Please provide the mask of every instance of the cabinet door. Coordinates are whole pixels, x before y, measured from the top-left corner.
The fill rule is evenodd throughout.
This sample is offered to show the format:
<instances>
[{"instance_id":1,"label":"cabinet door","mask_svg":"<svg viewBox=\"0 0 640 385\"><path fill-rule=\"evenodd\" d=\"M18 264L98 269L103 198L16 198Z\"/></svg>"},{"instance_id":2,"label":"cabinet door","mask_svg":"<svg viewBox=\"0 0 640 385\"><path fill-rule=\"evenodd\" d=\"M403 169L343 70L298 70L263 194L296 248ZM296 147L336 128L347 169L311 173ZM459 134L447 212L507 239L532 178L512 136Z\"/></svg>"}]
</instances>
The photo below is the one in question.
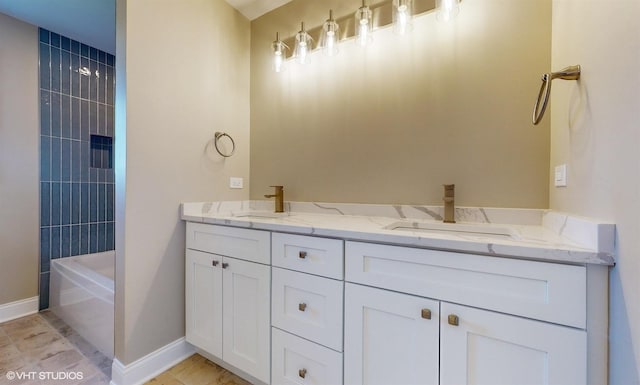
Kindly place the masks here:
<instances>
[{"instance_id":1,"label":"cabinet door","mask_svg":"<svg viewBox=\"0 0 640 385\"><path fill-rule=\"evenodd\" d=\"M562 385L586 383L586 332L581 330L453 304L442 302L441 307L441 385ZM452 320L448 316L456 316L458 325Z\"/></svg>"},{"instance_id":2,"label":"cabinet door","mask_svg":"<svg viewBox=\"0 0 640 385\"><path fill-rule=\"evenodd\" d=\"M217 357L222 358L222 274L221 263L223 257L192 250L186 250L186 309L186 340L195 346Z\"/></svg>"},{"instance_id":3,"label":"cabinet door","mask_svg":"<svg viewBox=\"0 0 640 385\"><path fill-rule=\"evenodd\" d=\"M439 314L439 302L425 298L347 283L345 287L345 315L344 372L345 384L352 385L360 384L373 385L409 385L438 384Z\"/></svg>"},{"instance_id":4,"label":"cabinet door","mask_svg":"<svg viewBox=\"0 0 640 385\"><path fill-rule=\"evenodd\" d=\"M223 280L224 284L223 317L223 357L225 361L268 384L270 376L270 267L256 263L225 257L223 261Z\"/></svg>"}]
</instances>

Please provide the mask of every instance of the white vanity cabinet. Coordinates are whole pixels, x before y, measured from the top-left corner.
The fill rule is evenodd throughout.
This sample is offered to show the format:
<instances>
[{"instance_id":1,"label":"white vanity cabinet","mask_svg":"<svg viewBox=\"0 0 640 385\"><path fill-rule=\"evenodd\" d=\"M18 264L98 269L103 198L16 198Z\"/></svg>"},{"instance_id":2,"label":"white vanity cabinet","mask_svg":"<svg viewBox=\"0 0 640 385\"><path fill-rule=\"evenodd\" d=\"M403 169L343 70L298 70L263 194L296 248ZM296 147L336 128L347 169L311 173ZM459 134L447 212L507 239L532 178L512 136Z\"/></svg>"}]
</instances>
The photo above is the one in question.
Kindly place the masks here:
<instances>
[{"instance_id":1,"label":"white vanity cabinet","mask_svg":"<svg viewBox=\"0 0 640 385\"><path fill-rule=\"evenodd\" d=\"M373 239L346 240L333 238L335 232L322 237L189 222L187 226L186 255L186 339L210 358L255 384L296 385L600 385L607 383L608 306L608 265L594 263L570 264L374 243ZM540 250L540 256L552 258L553 249Z\"/></svg>"},{"instance_id":2,"label":"white vanity cabinet","mask_svg":"<svg viewBox=\"0 0 640 385\"><path fill-rule=\"evenodd\" d=\"M204 352L228 364L265 383L269 383L270 375L270 257L270 232L191 223L187 223L186 276L186 340Z\"/></svg>"},{"instance_id":3,"label":"white vanity cabinet","mask_svg":"<svg viewBox=\"0 0 640 385\"><path fill-rule=\"evenodd\" d=\"M587 299L587 272L585 266L575 266L356 242L347 242L345 248L345 330L344 373L345 385L374 384L418 385L427 384L453 385L570 384L594 384L602 378L602 364L587 359L588 343L603 336L589 337L586 329ZM594 300L593 305L600 311L607 312L601 306ZM593 325L595 335L604 332ZM587 362L599 367L587 370ZM426 308L431 317L422 317Z\"/></svg>"},{"instance_id":4,"label":"white vanity cabinet","mask_svg":"<svg viewBox=\"0 0 640 385\"><path fill-rule=\"evenodd\" d=\"M342 384L343 350L343 240L277 233L273 232L272 240L272 385L338 385Z\"/></svg>"}]
</instances>

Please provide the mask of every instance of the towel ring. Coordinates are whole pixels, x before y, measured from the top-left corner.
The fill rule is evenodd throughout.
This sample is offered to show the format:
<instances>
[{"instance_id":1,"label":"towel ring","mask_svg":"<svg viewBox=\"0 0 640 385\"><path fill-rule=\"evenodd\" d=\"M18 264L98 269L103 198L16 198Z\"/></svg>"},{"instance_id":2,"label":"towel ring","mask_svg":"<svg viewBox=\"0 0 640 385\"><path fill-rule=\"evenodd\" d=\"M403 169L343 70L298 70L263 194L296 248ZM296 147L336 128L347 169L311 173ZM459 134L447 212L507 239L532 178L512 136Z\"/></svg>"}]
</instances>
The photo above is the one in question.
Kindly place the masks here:
<instances>
[{"instance_id":1,"label":"towel ring","mask_svg":"<svg viewBox=\"0 0 640 385\"><path fill-rule=\"evenodd\" d=\"M236 147L234 139L228 134L223 132L215 132L214 137L214 145L216 150L221 156L226 157L230 157L234 154ZM219 147L218 144L219 140L224 137L226 137L231 141L232 147L231 151L228 153L223 152Z\"/></svg>"},{"instance_id":2,"label":"towel ring","mask_svg":"<svg viewBox=\"0 0 640 385\"><path fill-rule=\"evenodd\" d=\"M532 121L535 126L542 120L550 97L552 80L556 79L571 80L580 80L581 70L580 65L576 65L567 67L558 72L547 73L542 75L542 83L533 111Z\"/></svg>"}]
</instances>

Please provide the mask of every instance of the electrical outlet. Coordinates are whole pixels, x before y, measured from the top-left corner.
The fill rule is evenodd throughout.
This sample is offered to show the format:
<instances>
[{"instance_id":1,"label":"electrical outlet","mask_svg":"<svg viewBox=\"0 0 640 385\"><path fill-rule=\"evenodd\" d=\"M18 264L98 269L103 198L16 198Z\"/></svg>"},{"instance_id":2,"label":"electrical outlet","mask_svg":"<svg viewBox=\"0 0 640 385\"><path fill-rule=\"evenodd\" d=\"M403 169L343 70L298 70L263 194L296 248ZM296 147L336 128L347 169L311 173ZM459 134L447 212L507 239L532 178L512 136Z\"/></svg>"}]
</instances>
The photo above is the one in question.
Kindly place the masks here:
<instances>
[{"instance_id":1,"label":"electrical outlet","mask_svg":"<svg viewBox=\"0 0 640 385\"><path fill-rule=\"evenodd\" d=\"M232 189L242 189L243 187L243 178L239 177L230 177L229 187Z\"/></svg>"},{"instance_id":2,"label":"electrical outlet","mask_svg":"<svg viewBox=\"0 0 640 385\"><path fill-rule=\"evenodd\" d=\"M555 176L554 181L555 187L566 187L567 185L567 168L566 164L561 164L563 165L556 166L555 169Z\"/></svg>"}]
</instances>

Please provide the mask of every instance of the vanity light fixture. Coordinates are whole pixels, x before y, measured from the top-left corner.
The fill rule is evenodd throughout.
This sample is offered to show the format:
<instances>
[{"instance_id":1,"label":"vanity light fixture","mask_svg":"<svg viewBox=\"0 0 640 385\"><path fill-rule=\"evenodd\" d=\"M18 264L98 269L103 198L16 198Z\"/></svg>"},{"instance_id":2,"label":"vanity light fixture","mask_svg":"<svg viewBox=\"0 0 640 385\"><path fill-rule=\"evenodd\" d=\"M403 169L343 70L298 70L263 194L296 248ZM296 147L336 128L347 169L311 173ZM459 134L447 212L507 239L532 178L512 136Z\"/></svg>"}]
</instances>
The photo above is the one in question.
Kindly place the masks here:
<instances>
[{"instance_id":1,"label":"vanity light fixture","mask_svg":"<svg viewBox=\"0 0 640 385\"><path fill-rule=\"evenodd\" d=\"M365 4L365 0L363 0L362 5L355 14L355 35L356 33L355 41L359 46L365 47L371 43L373 39L372 38L373 27L372 16L372 12L370 8Z\"/></svg>"},{"instance_id":2,"label":"vanity light fixture","mask_svg":"<svg viewBox=\"0 0 640 385\"><path fill-rule=\"evenodd\" d=\"M295 39L295 46L293 56L298 63L302 64L306 64L308 61L308 56L313 49L312 44L312 39L308 32L305 30L304 21L301 24L301 30L296 34Z\"/></svg>"},{"instance_id":3,"label":"vanity light fixture","mask_svg":"<svg viewBox=\"0 0 640 385\"><path fill-rule=\"evenodd\" d=\"M327 19L323 25L320 38L319 45L325 55L329 56L333 56L337 55L338 51L338 42L339 34L338 36L339 26L336 22L333 17L333 12L331 9L329 12L329 19Z\"/></svg>"},{"instance_id":4,"label":"vanity light fixture","mask_svg":"<svg viewBox=\"0 0 640 385\"><path fill-rule=\"evenodd\" d=\"M310 55L314 49L314 40L317 39L318 43L317 48L323 51L326 56L335 56L339 50L338 44L353 37L357 45L366 46L371 44L374 29L392 26L394 32L399 35L406 35L412 30L414 16L421 15L434 10L439 21L448 21L458 16L461 0L378 0L372 6L367 5L368 0L361 0L362 6L353 14L334 19L333 11L329 10L329 18L322 24L307 31L303 22L299 31L294 35L281 40L279 34L276 34L276 40L271 43L272 67L276 73L284 70L288 59L294 60L302 65L308 63ZM293 53L288 57L290 47L293 47Z\"/></svg>"},{"instance_id":5,"label":"vanity light fixture","mask_svg":"<svg viewBox=\"0 0 640 385\"><path fill-rule=\"evenodd\" d=\"M286 51L288 50L288 46L280 40L279 33L276 33L276 40L272 42L273 64L273 70L278 73L283 71L285 69L286 55Z\"/></svg>"},{"instance_id":6,"label":"vanity light fixture","mask_svg":"<svg viewBox=\"0 0 640 385\"><path fill-rule=\"evenodd\" d=\"M404 35L411 31L412 27L413 7L413 0L393 0L392 8L392 12L393 28L394 32L400 35Z\"/></svg>"},{"instance_id":7,"label":"vanity light fixture","mask_svg":"<svg viewBox=\"0 0 640 385\"><path fill-rule=\"evenodd\" d=\"M437 11L436 18L441 21L447 22L455 18L459 12L459 0L436 0L436 7Z\"/></svg>"}]
</instances>

